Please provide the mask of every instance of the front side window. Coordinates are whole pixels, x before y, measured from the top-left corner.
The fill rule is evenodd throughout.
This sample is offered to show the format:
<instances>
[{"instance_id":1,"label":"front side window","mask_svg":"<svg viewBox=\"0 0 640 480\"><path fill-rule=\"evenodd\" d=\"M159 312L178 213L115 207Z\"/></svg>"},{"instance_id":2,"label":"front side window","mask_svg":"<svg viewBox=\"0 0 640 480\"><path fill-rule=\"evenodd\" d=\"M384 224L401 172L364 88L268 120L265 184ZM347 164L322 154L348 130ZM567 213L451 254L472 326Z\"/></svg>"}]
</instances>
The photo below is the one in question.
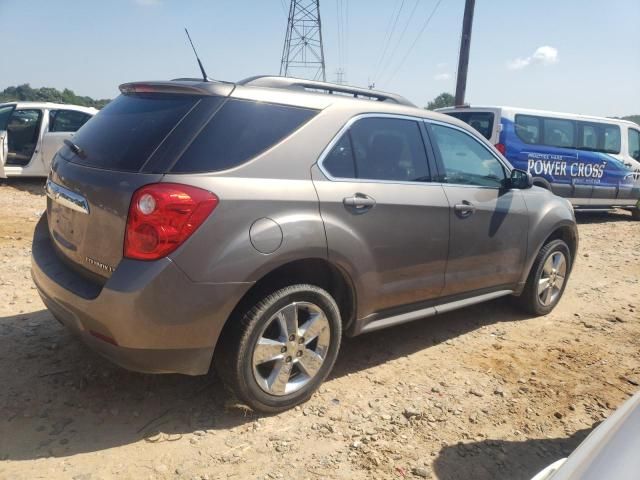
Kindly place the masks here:
<instances>
[{"instance_id":1,"label":"front side window","mask_svg":"<svg viewBox=\"0 0 640 480\"><path fill-rule=\"evenodd\" d=\"M640 131L630 128L628 131L629 155L636 160L640 162Z\"/></svg>"},{"instance_id":2,"label":"front side window","mask_svg":"<svg viewBox=\"0 0 640 480\"><path fill-rule=\"evenodd\" d=\"M574 122L567 120L551 118L544 118L544 135L543 144L550 146L568 148L572 148L574 145Z\"/></svg>"},{"instance_id":3,"label":"front side window","mask_svg":"<svg viewBox=\"0 0 640 480\"><path fill-rule=\"evenodd\" d=\"M616 154L620 153L621 147L621 138L620 127L613 125L605 125L603 128L603 151L606 153L611 153Z\"/></svg>"},{"instance_id":4,"label":"front side window","mask_svg":"<svg viewBox=\"0 0 640 480\"><path fill-rule=\"evenodd\" d=\"M418 121L393 118L371 118L360 119L352 125L333 148L323 162L323 166L331 176L338 178L354 178L372 180L397 181L428 181L427 157Z\"/></svg>"},{"instance_id":5,"label":"front side window","mask_svg":"<svg viewBox=\"0 0 640 480\"><path fill-rule=\"evenodd\" d=\"M489 149L466 133L456 129L439 125L431 125L435 140L435 146L438 150L445 172L445 183L494 187L503 187L505 178L505 171L502 165Z\"/></svg>"},{"instance_id":6,"label":"front side window","mask_svg":"<svg viewBox=\"0 0 640 480\"><path fill-rule=\"evenodd\" d=\"M69 110L52 110L49 114L49 132L75 132L92 116L90 115L79 111Z\"/></svg>"}]
</instances>

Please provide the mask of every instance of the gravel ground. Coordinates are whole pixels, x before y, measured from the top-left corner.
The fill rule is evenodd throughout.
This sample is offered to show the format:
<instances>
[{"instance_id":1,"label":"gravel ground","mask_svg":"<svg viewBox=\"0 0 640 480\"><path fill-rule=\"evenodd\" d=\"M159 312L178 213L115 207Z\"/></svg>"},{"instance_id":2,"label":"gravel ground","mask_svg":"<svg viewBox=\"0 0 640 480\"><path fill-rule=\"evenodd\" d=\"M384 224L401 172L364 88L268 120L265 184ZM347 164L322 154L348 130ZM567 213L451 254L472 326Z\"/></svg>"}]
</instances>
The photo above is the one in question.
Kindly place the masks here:
<instances>
[{"instance_id":1,"label":"gravel ground","mask_svg":"<svg viewBox=\"0 0 640 480\"><path fill-rule=\"evenodd\" d=\"M552 314L535 319L522 314L504 299L352 339L346 339L332 376L306 405L275 416L256 415L238 405L215 377L155 376L130 373L108 363L86 348L55 321L42 305L29 277L31 231L45 206L41 181L10 180L0 186L0 479L69 478L76 480L121 478L252 479L396 479L400 478L477 479L529 479L542 467L569 453L598 424L640 387L640 222L633 222L627 212L579 217L580 252L564 298Z\"/></svg>"}]
</instances>

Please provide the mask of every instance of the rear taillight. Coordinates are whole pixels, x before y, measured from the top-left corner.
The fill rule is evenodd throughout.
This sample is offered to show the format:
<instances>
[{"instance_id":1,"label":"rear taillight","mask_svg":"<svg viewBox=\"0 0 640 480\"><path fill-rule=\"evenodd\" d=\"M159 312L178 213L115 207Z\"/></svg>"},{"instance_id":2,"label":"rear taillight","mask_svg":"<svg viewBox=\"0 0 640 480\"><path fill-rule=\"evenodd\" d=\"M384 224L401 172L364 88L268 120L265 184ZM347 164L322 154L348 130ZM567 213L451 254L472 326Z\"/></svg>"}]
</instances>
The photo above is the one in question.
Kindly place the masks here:
<instances>
[{"instance_id":1,"label":"rear taillight","mask_svg":"<svg viewBox=\"0 0 640 480\"><path fill-rule=\"evenodd\" d=\"M204 221L216 207L219 202L218 197L211 192L191 186L171 183L158 183L144 186L134 192L129 209L125 235L124 250L124 256L131 259L148 260L154 260L164 257L180 246Z\"/></svg>"},{"instance_id":2,"label":"rear taillight","mask_svg":"<svg viewBox=\"0 0 640 480\"><path fill-rule=\"evenodd\" d=\"M499 143L495 145L496 149L502 154L504 155L506 151L505 145L500 143Z\"/></svg>"}]
</instances>

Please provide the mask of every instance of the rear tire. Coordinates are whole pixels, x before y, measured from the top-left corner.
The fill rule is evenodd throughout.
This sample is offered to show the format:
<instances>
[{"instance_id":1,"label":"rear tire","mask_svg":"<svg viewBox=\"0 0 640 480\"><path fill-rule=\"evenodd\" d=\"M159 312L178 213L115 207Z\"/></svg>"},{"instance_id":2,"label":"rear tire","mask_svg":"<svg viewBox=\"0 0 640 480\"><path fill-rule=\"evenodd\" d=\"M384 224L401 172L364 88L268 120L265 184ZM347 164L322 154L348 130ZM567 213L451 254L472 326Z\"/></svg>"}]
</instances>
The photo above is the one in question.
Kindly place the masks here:
<instances>
[{"instance_id":1,"label":"rear tire","mask_svg":"<svg viewBox=\"0 0 640 480\"><path fill-rule=\"evenodd\" d=\"M549 242L540 249L532 267L522 294L516 300L519 306L528 313L538 316L545 315L551 312L559 302L565 290L572 264L571 251L563 240L557 239Z\"/></svg>"},{"instance_id":2,"label":"rear tire","mask_svg":"<svg viewBox=\"0 0 640 480\"><path fill-rule=\"evenodd\" d=\"M215 357L215 367L221 378L234 392L239 399L255 410L267 413L283 411L308 400L330 373L337 357L341 340L341 319L339 309L335 301L328 292L314 285L299 284L280 289L258 300L238 317L230 319L231 323L221 339Z\"/></svg>"}]
</instances>

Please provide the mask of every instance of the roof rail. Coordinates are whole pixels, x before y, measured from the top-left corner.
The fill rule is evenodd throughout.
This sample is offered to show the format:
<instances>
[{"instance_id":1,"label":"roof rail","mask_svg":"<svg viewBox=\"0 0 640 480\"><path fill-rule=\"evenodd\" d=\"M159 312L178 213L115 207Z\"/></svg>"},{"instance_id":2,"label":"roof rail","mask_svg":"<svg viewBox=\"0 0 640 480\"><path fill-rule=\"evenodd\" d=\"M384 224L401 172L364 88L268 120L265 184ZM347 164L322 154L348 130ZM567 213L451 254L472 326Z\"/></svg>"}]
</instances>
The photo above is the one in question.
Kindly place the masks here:
<instances>
[{"instance_id":1,"label":"roof rail","mask_svg":"<svg viewBox=\"0 0 640 480\"><path fill-rule=\"evenodd\" d=\"M386 101L408 106L415 107L413 103L401 96L396 94L356 87L325 82L278 76L253 76L237 82L238 85L285 89L298 90L312 92L350 96L361 99L379 101Z\"/></svg>"}]
</instances>

